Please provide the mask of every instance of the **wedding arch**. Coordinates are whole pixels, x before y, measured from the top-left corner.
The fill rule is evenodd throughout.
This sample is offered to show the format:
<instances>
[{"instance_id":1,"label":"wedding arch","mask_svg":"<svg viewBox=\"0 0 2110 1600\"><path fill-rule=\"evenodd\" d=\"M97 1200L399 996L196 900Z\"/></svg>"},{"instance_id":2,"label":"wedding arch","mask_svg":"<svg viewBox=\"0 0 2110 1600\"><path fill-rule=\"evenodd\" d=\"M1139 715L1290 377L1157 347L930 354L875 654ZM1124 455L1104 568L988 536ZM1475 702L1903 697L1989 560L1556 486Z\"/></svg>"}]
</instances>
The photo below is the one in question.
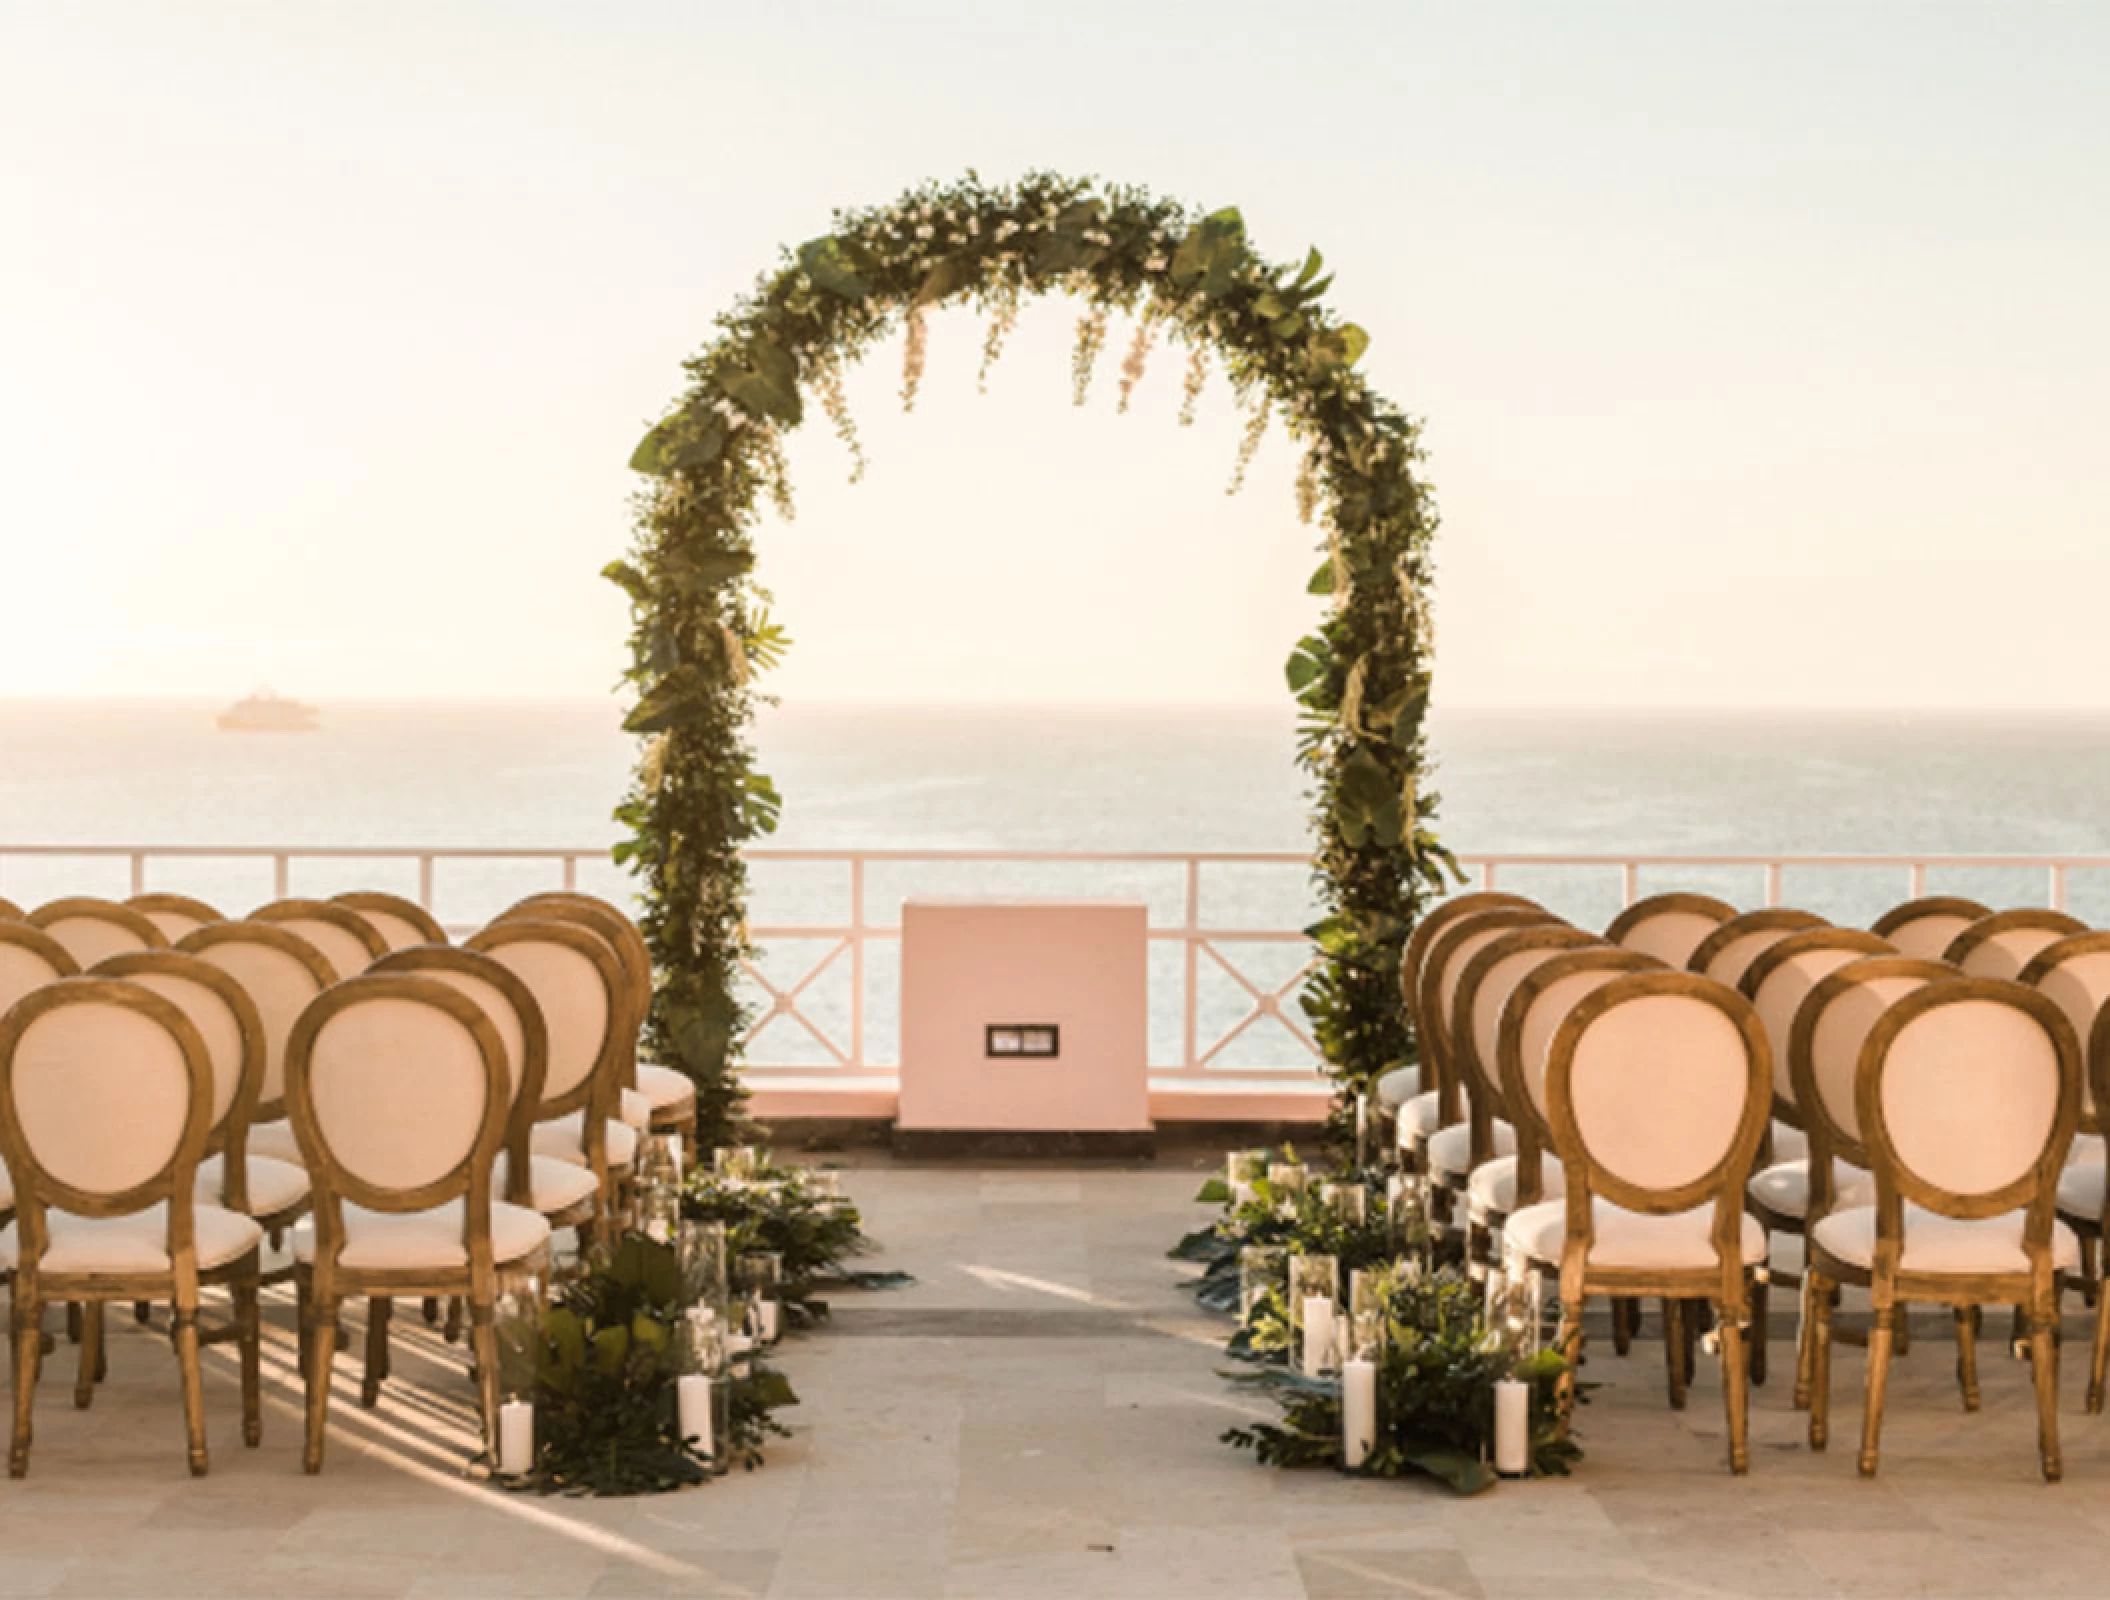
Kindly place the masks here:
<instances>
[{"instance_id":1,"label":"wedding arch","mask_svg":"<svg viewBox=\"0 0 2110 1600\"><path fill-rule=\"evenodd\" d=\"M985 381L1026 296L1060 292L1083 302L1072 358L1074 400L1083 404L1115 311L1135 319L1119 379L1123 411L1160 336L1186 349L1181 423L1190 424L1212 360L1220 364L1246 415L1232 490L1273 419L1303 449L1296 500L1324 555L1309 587L1332 600L1325 621L1294 648L1285 671L1300 712L1298 760L1309 775L1316 880L1327 915L1310 932L1322 956L1302 1000L1333 1075L1351 1090L1406 1059L1412 1047L1396 989L1399 954L1419 906L1451 865L1430 827L1434 798L1421 790L1432 639L1428 595L1435 503L1416 472L1418 427L1355 370L1368 336L1327 309L1319 251L1292 268L1256 255L1234 208L1201 214L1138 189L1043 173L994 187L969 174L962 182L923 186L882 207L837 213L833 231L791 250L717 321L718 336L685 366L690 382L677 407L645 436L630 463L642 476L631 555L604 570L632 601L629 730L645 739L634 780L615 815L629 832L614 854L641 879L643 925L660 973L646 1042L697 1080L704 1139L737 1122L744 1095L736 1072L746 1018L735 986L748 945L743 844L774 829L781 800L748 743L757 674L776 663L788 643L754 580L753 534L764 498L790 513L783 438L817 401L861 476L863 453L841 389L844 369L897 329L906 329L902 404L912 408L923 374L927 314L968 302L990 317L981 366Z\"/></svg>"}]
</instances>

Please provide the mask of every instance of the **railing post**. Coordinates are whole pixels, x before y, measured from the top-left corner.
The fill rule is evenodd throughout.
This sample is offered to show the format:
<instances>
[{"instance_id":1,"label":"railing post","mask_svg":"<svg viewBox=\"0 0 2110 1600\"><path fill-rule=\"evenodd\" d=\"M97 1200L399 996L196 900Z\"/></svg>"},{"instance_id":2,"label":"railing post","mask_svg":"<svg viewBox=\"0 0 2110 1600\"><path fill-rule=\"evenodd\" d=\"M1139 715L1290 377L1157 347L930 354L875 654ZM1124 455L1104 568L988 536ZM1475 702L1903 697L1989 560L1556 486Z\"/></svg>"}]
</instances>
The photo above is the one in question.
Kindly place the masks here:
<instances>
[{"instance_id":1,"label":"railing post","mask_svg":"<svg viewBox=\"0 0 2110 1600\"><path fill-rule=\"evenodd\" d=\"M1630 860L1623 863L1621 869L1621 882L1622 908L1633 906L1638 898L1639 882L1639 862Z\"/></svg>"},{"instance_id":2,"label":"railing post","mask_svg":"<svg viewBox=\"0 0 2110 1600\"><path fill-rule=\"evenodd\" d=\"M1923 898L1926 893L1926 863L1914 860L1909 869L1908 876L1908 899Z\"/></svg>"},{"instance_id":3,"label":"railing post","mask_svg":"<svg viewBox=\"0 0 2110 1600\"><path fill-rule=\"evenodd\" d=\"M2049 904L2051 909L2065 911L2067 903L2067 871L2063 864L2055 863L2050 867Z\"/></svg>"},{"instance_id":4,"label":"railing post","mask_svg":"<svg viewBox=\"0 0 2110 1600\"><path fill-rule=\"evenodd\" d=\"M1198 1035L1198 941L1201 862L1198 857L1189 856L1184 864L1185 880L1185 903L1182 945L1184 956L1183 1043L1183 1068L1190 1069L1197 1067Z\"/></svg>"},{"instance_id":5,"label":"railing post","mask_svg":"<svg viewBox=\"0 0 2110 1600\"><path fill-rule=\"evenodd\" d=\"M143 852L133 851L130 855L130 894L136 896L145 892L145 856Z\"/></svg>"},{"instance_id":6,"label":"railing post","mask_svg":"<svg viewBox=\"0 0 2110 1600\"><path fill-rule=\"evenodd\" d=\"M1491 857L1483 860L1481 867L1481 890L1490 891L1494 889L1496 884L1497 862Z\"/></svg>"},{"instance_id":7,"label":"railing post","mask_svg":"<svg viewBox=\"0 0 2110 1600\"><path fill-rule=\"evenodd\" d=\"M861 1069L864 1064L864 1018L866 951L865 862L861 855L853 855L850 862L850 954L851 958L850 1049L851 1067Z\"/></svg>"},{"instance_id":8,"label":"railing post","mask_svg":"<svg viewBox=\"0 0 2110 1600\"><path fill-rule=\"evenodd\" d=\"M1776 907L1781 904L1783 884L1783 869L1780 862L1767 862L1765 880L1765 906Z\"/></svg>"},{"instance_id":9,"label":"railing post","mask_svg":"<svg viewBox=\"0 0 2110 1600\"><path fill-rule=\"evenodd\" d=\"M273 859L273 899L284 899L290 897L290 856L286 851L274 852Z\"/></svg>"},{"instance_id":10,"label":"railing post","mask_svg":"<svg viewBox=\"0 0 2110 1600\"><path fill-rule=\"evenodd\" d=\"M562 869L562 887L565 892L575 892L577 888L577 876L578 856L567 855L563 858Z\"/></svg>"},{"instance_id":11,"label":"railing post","mask_svg":"<svg viewBox=\"0 0 2110 1600\"><path fill-rule=\"evenodd\" d=\"M435 889L435 858L431 853L418 856L418 890L420 904L428 911L433 910Z\"/></svg>"}]
</instances>

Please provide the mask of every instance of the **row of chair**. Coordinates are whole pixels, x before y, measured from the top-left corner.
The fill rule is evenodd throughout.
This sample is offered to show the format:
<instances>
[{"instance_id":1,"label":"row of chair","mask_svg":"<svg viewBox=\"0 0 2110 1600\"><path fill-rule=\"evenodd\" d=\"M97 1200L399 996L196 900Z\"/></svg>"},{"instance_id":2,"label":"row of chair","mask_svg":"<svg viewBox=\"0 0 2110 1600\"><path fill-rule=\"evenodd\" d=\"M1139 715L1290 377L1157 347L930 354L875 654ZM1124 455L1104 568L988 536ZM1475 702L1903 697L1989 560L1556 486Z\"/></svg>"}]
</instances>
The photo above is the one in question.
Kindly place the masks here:
<instances>
[{"instance_id":1,"label":"row of chair","mask_svg":"<svg viewBox=\"0 0 2110 1600\"><path fill-rule=\"evenodd\" d=\"M371 1299L363 1399L372 1404L387 1373L391 1299L406 1294L467 1303L489 1424L495 1426L491 1318L499 1273L539 1274L553 1227L591 1234L608 1223L644 1130L693 1131L696 1094L686 1075L635 1059L652 980L649 956L635 925L607 902L572 893L529 897L457 947L416 904L383 894L275 902L236 922L179 896L60 900L20 915L0 902L0 1141L8 1181L0 1199L0 1271L13 1271L16 1406L11 1471L26 1472L44 1304L57 1299L81 1308L77 1404L88 1405L103 1364L103 1307L109 1300L171 1303L193 1471L207 1467L196 1346L218 1336L241 1347L245 1442L258 1442L259 1289L290 1277L297 1286L309 1388L308 1469L318 1471L339 1305L353 1295ZM197 1290L214 1283L230 1289L233 1325L200 1335Z\"/></svg>"},{"instance_id":2,"label":"row of chair","mask_svg":"<svg viewBox=\"0 0 2110 1600\"><path fill-rule=\"evenodd\" d=\"M1811 1443L1825 1444L1832 1299L1842 1283L1868 1288L1876 1308L1861 1466L1874 1471L1886 1367L1902 1304L1915 1300L1955 1305L1965 1406L1976 1408L1975 1307L1989 1298L2020 1307L2037 1365L2044 1471L2057 1476L2054 1330L2061 1273L2090 1284L2105 1206L2098 1080L2110 1074L2110 938L2055 910L2001 912L1953 897L1914 899L1859 931L1781 907L1741 914L1709 896L1663 895L1634 905L1596 936L1517 896L1485 892L1447 901L1419 923L1402 963L1403 993L1420 1043L1422 1068L1382 1082L1404 1160L1423 1169L1474 1250L1559 1271L1571 1329L1584 1292L1612 1295L1614 1339L1625 1350L1641 1294L1662 1294L1672 1402L1681 1405L1690 1352L1685 1300L1712 1302L1722 1332L1734 1467L1745 1465L1742 1324L1752 1320L1749 1378L1764 1382L1766 1286L1794 1275L1769 1265L1775 1236L1807 1236L1796 1401L1811 1405ZM2088 1404L2100 1410L2110 1345L2110 1296L2101 1296ZM1754 1074L1748 1098L1732 1092L1743 1071Z\"/></svg>"}]
</instances>

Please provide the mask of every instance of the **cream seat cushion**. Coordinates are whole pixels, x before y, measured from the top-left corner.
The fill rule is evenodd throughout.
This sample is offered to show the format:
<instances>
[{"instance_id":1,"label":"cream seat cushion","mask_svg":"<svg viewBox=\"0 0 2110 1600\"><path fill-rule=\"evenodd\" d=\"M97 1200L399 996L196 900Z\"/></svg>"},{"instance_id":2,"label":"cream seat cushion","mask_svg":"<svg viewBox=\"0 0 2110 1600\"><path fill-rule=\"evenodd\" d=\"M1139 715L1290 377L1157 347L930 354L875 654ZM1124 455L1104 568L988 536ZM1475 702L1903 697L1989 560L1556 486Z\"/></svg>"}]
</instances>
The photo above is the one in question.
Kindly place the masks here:
<instances>
[{"instance_id":1,"label":"cream seat cushion","mask_svg":"<svg viewBox=\"0 0 2110 1600\"><path fill-rule=\"evenodd\" d=\"M41 1261L41 1270L48 1273L150 1273L170 1271L173 1265L167 1250L167 1204L157 1203L139 1212L120 1217L92 1218L52 1209L46 1211L49 1242ZM234 1261L258 1246L263 1231L252 1219L212 1204L194 1204L197 1266L205 1271ZM14 1271L19 1251L14 1223L0 1231L0 1271Z\"/></svg>"},{"instance_id":2,"label":"cream seat cushion","mask_svg":"<svg viewBox=\"0 0 2110 1600\"><path fill-rule=\"evenodd\" d=\"M1809 1152L1809 1141L1805 1132L1782 1121L1774 1120L1771 1125L1772 1158L1779 1163L1805 1160Z\"/></svg>"},{"instance_id":3,"label":"cream seat cushion","mask_svg":"<svg viewBox=\"0 0 2110 1600\"><path fill-rule=\"evenodd\" d=\"M1471 1131L1469 1123L1460 1123L1439 1130L1429 1136L1426 1145L1426 1164L1430 1172L1454 1179L1464 1179L1471 1167ZM1513 1156L1515 1149L1514 1129L1506 1122L1496 1119L1492 1126L1492 1142L1497 1156Z\"/></svg>"},{"instance_id":4,"label":"cream seat cushion","mask_svg":"<svg viewBox=\"0 0 2110 1600\"><path fill-rule=\"evenodd\" d=\"M637 1068L637 1089L653 1112L672 1110L694 1101L696 1097L696 1084L686 1074L666 1066L640 1062Z\"/></svg>"},{"instance_id":5,"label":"cream seat cushion","mask_svg":"<svg viewBox=\"0 0 2110 1600\"><path fill-rule=\"evenodd\" d=\"M2110 1155L2104 1136L2084 1133L2075 1136L2065 1164L2069 1167L2104 1164Z\"/></svg>"},{"instance_id":6,"label":"cream seat cushion","mask_svg":"<svg viewBox=\"0 0 2110 1600\"><path fill-rule=\"evenodd\" d=\"M1601 1268L1664 1269L1712 1267L1718 1260L1712 1241L1715 1208L1711 1203L1687 1212L1659 1215L1632 1212L1593 1197L1594 1240L1588 1262ZM1505 1249L1535 1261L1558 1267L1566 1241L1567 1200L1557 1197L1522 1209L1510 1217L1504 1228ZM1765 1234L1755 1219L1745 1213L1742 1217L1742 1260L1749 1265L1766 1259Z\"/></svg>"},{"instance_id":7,"label":"cream seat cushion","mask_svg":"<svg viewBox=\"0 0 2110 1600\"><path fill-rule=\"evenodd\" d=\"M1751 1198L1777 1214L1802 1218L1807 1213L1809 1196L1809 1161L1805 1159L1779 1162L1752 1176L1747 1189ZM1873 1205L1875 1197L1875 1185L1872 1173L1834 1162L1834 1210Z\"/></svg>"},{"instance_id":8,"label":"cream seat cushion","mask_svg":"<svg viewBox=\"0 0 2110 1600\"><path fill-rule=\"evenodd\" d=\"M260 1156L303 1167L305 1162L289 1118L270 1122L251 1124L245 1148L252 1159Z\"/></svg>"},{"instance_id":9,"label":"cream seat cushion","mask_svg":"<svg viewBox=\"0 0 2110 1600\"><path fill-rule=\"evenodd\" d=\"M1420 1093L1421 1074L1418 1065L1409 1065L1381 1075L1375 1082L1375 1095L1378 1103L1385 1111L1396 1112L1400 1106Z\"/></svg>"},{"instance_id":10,"label":"cream seat cushion","mask_svg":"<svg viewBox=\"0 0 2110 1600\"><path fill-rule=\"evenodd\" d=\"M246 1159L250 1216L273 1216L308 1199L311 1189L309 1176L304 1167L271 1157L250 1155ZM215 1205L223 1202L224 1158L216 1154L202 1159L197 1169L196 1197L202 1202Z\"/></svg>"},{"instance_id":11,"label":"cream seat cushion","mask_svg":"<svg viewBox=\"0 0 2110 1600\"><path fill-rule=\"evenodd\" d=\"M1516 1207L1518 1159L1514 1154L1495 1158L1476 1166L1469 1178L1467 1188L1470 1211L1477 1217L1505 1216ZM1565 1194L1565 1176L1558 1159L1549 1153L1541 1153L1542 1199L1556 1199Z\"/></svg>"},{"instance_id":12,"label":"cream seat cushion","mask_svg":"<svg viewBox=\"0 0 2110 1600\"><path fill-rule=\"evenodd\" d=\"M580 1163L545 1155L530 1155L529 1180L531 1209L546 1216L565 1212L596 1194L597 1181L591 1169ZM502 1158L493 1169L494 1192L502 1197L506 1187L506 1164Z\"/></svg>"},{"instance_id":13,"label":"cream seat cushion","mask_svg":"<svg viewBox=\"0 0 2110 1600\"><path fill-rule=\"evenodd\" d=\"M458 1199L425 1210L403 1213L373 1212L346 1202L342 1206L346 1240L338 1262L344 1267L377 1270L465 1269L468 1259L463 1241L464 1203ZM494 1200L490 1209L494 1261L502 1264L516 1261L547 1245L550 1226L539 1212ZM293 1231L294 1258L303 1263L313 1261L315 1244L313 1221L309 1218Z\"/></svg>"},{"instance_id":14,"label":"cream seat cushion","mask_svg":"<svg viewBox=\"0 0 2110 1600\"><path fill-rule=\"evenodd\" d=\"M1983 1219L1955 1219L1907 1203L1904 1208L1904 1244L1900 1264L1902 1270L1925 1273L2026 1273L2031 1269L2021 1244L2025 1215L2020 1211ZM1813 1242L1840 1261L1866 1268L1873 1262L1877 1216L1873 1205L1834 1212L1818 1221L1812 1231ZM2063 1222L2053 1222L2052 1255L2055 1270L2077 1270L2080 1258L2077 1238Z\"/></svg>"},{"instance_id":15,"label":"cream seat cushion","mask_svg":"<svg viewBox=\"0 0 2110 1600\"><path fill-rule=\"evenodd\" d=\"M584 1109L535 1125L530 1136L531 1153L552 1157L576 1165L584 1165L583 1135ZM605 1141L608 1162L614 1166L631 1166L634 1162L638 1136L637 1129L625 1121L611 1120L607 1125Z\"/></svg>"},{"instance_id":16,"label":"cream seat cushion","mask_svg":"<svg viewBox=\"0 0 2110 1600\"><path fill-rule=\"evenodd\" d=\"M2105 1196L2106 1167L2098 1160L2069 1165L2061 1172L2057 1192L2057 1208L2060 1213L2095 1222L2100 1218Z\"/></svg>"},{"instance_id":17,"label":"cream seat cushion","mask_svg":"<svg viewBox=\"0 0 2110 1600\"><path fill-rule=\"evenodd\" d=\"M637 1089L623 1088L619 1090L618 1118L621 1122L638 1131L648 1128L653 1104L646 1094Z\"/></svg>"},{"instance_id":18,"label":"cream seat cushion","mask_svg":"<svg viewBox=\"0 0 2110 1600\"><path fill-rule=\"evenodd\" d=\"M1401 1150L1417 1145L1438 1129L1441 1112L1438 1092L1428 1091L1403 1102L1398 1108L1396 1122L1396 1143Z\"/></svg>"},{"instance_id":19,"label":"cream seat cushion","mask_svg":"<svg viewBox=\"0 0 2110 1600\"><path fill-rule=\"evenodd\" d=\"M2 1163L0 1165L0 1210L12 1209L14 1201L14 1193L12 1188L11 1175Z\"/></svg>"}]
</instances>

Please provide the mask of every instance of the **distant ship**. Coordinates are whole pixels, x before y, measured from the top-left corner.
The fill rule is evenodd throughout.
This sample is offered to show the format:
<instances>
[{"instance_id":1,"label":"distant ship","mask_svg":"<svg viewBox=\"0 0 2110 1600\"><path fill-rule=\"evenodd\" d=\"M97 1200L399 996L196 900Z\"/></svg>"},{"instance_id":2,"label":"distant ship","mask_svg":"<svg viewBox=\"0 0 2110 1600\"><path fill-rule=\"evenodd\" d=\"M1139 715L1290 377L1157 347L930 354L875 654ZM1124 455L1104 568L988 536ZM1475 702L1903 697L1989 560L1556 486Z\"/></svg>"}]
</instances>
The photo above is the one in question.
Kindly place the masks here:
<instances>
[{"instance_id":1,"label":"distant ship","mask_svg":"<svg viewBox=\"0 0 2110 1600\"><path fill-rule=\"evenodd\" d=\"M315 708L281 696L266 688L231 706L216 718L216 726L223 731L288 732L317 731L319 714Z\"/></svg>"}]
</instances>

